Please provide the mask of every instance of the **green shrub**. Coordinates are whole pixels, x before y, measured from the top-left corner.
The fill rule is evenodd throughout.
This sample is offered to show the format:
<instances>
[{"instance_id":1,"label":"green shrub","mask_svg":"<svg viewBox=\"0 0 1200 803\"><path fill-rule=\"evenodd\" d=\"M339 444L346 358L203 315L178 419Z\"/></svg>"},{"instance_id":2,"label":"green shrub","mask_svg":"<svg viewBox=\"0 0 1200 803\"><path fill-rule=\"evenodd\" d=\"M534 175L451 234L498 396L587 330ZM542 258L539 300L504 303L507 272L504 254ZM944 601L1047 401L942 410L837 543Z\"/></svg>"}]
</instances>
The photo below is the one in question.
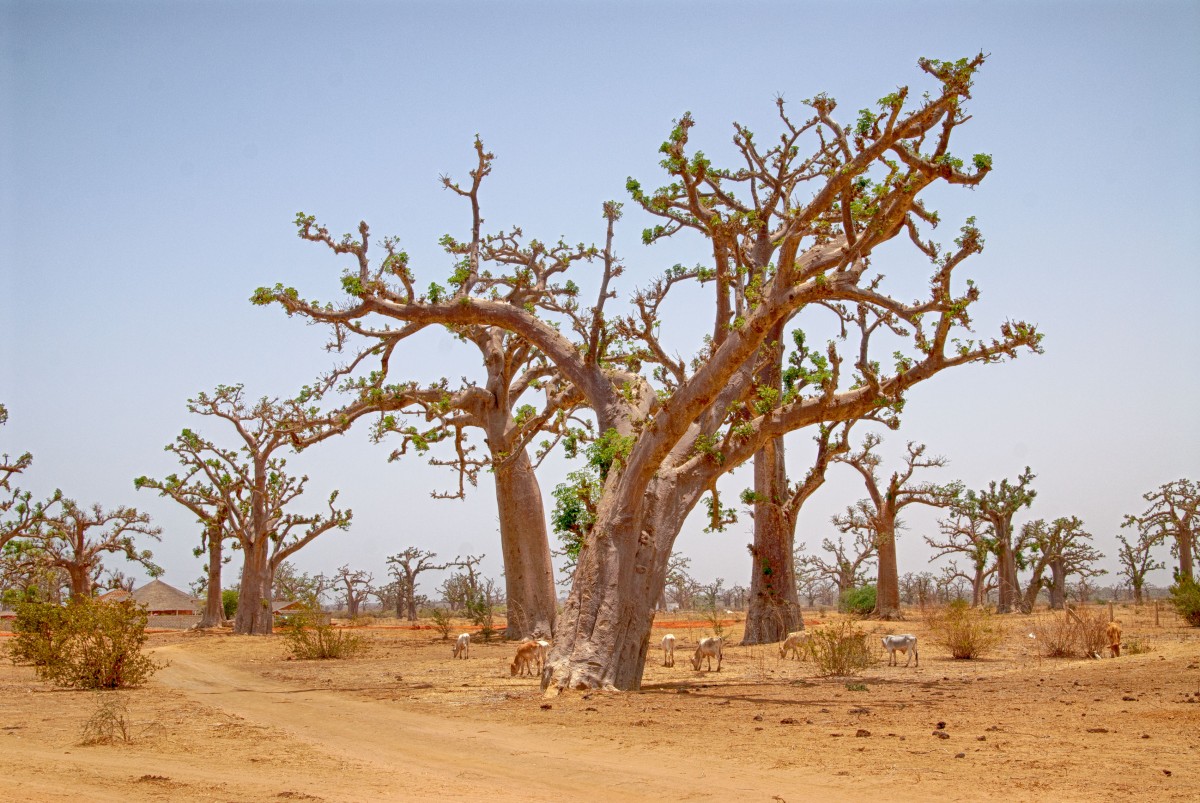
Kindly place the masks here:
<instances>
[{"instance_id":1,"label":"green shrub","mask_svg":"<svg viewBox=\"0 0 1200 803\"><path fill-rule=\"evenodd\" d=\"M871 657L867 644L867 634L858 629L854 621L850 620L835 623L831 623L813 630L808 649L822 676L850 676L870 665Z\"/></svg>"},{"instance_id":2,"label":"green shrub","mask_svg":"<svg viewBox=\"0 0 1200 803\"><path fill-rule=\"evenodd\" d=\"M1178 582L1170 587L1170 599L1180 616L1191 626L1200 627L1200 586L1197 582L1181 578Z\"/></svg>"},{"instance_id":3,"label":"green shrub","mask_svg":"<svg viewBox=\"0 0 1200 803\"><path fill-rule=\"evenodd\" d=\"M867 616L875 610L876 604L876 586L871 584L849 589L841 594L839 601L839 610L859 616Z\"/></svg>"},{"instance_id":4,"label":"green shrub","mask_svg":"<svg viewBox=\"0 0 1200 803\"><path fill-rule=\"evenodd\" d=\"M930 643L944 647L957 659L974 659L993 651L1005 638L1005 629L990 612L982 609L973 609L964 601L960 600L952 603L945 609L932 611L926 618L931 631Z\"/></svg>"},{"instance_id":5,"label":"green shrub","mask_svg":"<svg viewBox=\"0 0 1200 803\"><path fill-rule=\"evenodd\" d=\"M32 601L19 606L14 627L17 633L12 649L13 660L26 660L33 664L38 676L62 686L90 689L110 689L141 685L161 666L141 652L146 640L147 614L143 608L131 600L112 603L81 598L70 601L65 608Z\"/></svg>"},{"instance_id":6,"label":"green shrub","mask_svg":"<svg viewBox=\"0 0 1200 803\"><path fill-rule=\"evenodd\" d=\"M28 600L23 602L18 602L15 609L16 615L13 625L15 636L10 648L10 654L14 663L26 662L38 667L47 667L60 652L67 634L66 623L66 609L60 606Z\"/></svg>"},{"instance_id":7,"label":"green shrub","mask_svg":"<svg viewBox=\"0 0 1200 803\"><path fill-rule=\"evenodd\" d=\"M365 638L360 634L344 629L334 628L316 616L303 614L297 614L289 617L284 633L288 648L296 659L339 659L352 657L366 651L369 646Z\"/></svg>"},{"instance_id":8,"label":"green shrub","mask_svg":"<svg viewBox=\"0 0 1200 803\"><path fill-rule=\"evenodd\" d=\"M236 589L224 589L221 594L224 619L233 619L236 613L239 596L239 591Z\"/></svg>"},{"instance_id":9,"label":"green shrub","mask_svg":"<svg viewBox=\"0 0 1200 803\"><path fill-rule=\"evenodd\" d=\"M429 614L434 623L434 627L437 629L441 636L443 641L448 640L450 631L452 627L452 622L449 612L444 608L439 607L431 610Z\"/></svg>"}]
</instances>

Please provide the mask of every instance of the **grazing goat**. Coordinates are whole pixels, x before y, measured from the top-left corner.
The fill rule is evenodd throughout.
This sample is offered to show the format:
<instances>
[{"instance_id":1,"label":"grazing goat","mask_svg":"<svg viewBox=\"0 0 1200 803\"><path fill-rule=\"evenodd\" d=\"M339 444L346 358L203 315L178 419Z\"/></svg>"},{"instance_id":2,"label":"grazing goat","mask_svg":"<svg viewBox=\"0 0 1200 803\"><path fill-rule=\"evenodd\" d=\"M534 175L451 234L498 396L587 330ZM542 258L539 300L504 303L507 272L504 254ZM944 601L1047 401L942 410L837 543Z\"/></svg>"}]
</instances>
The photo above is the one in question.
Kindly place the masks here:
<instances>
[{"instance_id":1,"label":"grazing goat","mask_svg":"<svg viewBox=\"0 0 1200 803\"><path fill-rule=\"evenodd\" d=\"M462 633L457 638L453 651L452 658L458 658L467 659L469 655L470 637L469 633Z\"/></svg>"},{"instance_id":2,"label":"grazing goat","mask_svg":"<svg viewBox=\"0 0 1200 803\"><path fill-rule=\"evenodd\" d=\"M1112 656L1115 658L1120 656L1122 628L1119 622L1113 621L1106 626L1106 634Z\"/></svg>"},{"instance_id":3,"label":"grazing goat","mask_svg":"<svg viewBox=\"0 0 1200 803\"><path fill-rule=\"evenodd\" d=\"M887 635L882 638L883 645L890 655L889 666L898 665L897 652L907 654L906 668L915 656L917 660L916 666L919 666L919 656L917 648L917 637L909 634L901 635Z\"/></svg>"},{"instance_id":4,"label":"grazing goat","mask_svg":"<svg viewBox=\"0 0 1200 803\"><path fill-rule=\"evenodd\" d=\"M698 645L692 659L692 663L694 670L699 671L702 662L707 658L707 665L708 671L712 671L711 662L712 657L716 657L718 661L718 666L716 671L720 671L723 657L722 652L723 638L717 638L709 637L701 640Z\"/></svg>"},{"instance_id":5,"label":"grazing goat","mask_svg":"<svg viewBox=\"0 0 1200 803\"><path fill-rule=\"evenodd\" d=\"M543 639L539 639L534 642L538 648L536 652L536 660L539 673L543 670L552 643Z\"/></svg>"},{"instance_id":6,"label":"grazing goat","mask_svg":"<svg viewBox=\"0 0 1200 803\"><path fill-rule=\"evenodd\" d=\"M663 667L674 667L674 659L673 655L676 641L675 637L671 634L665 634L661 642L661 646L663 653Z\"/></svg>"},{"instance_id":7,"label":"grazing goat","mask_svg":"<svg viewBox=\"0 0 1200 803\"><path fill-rule=\"evenodd\" d=\"M540 648L537 642L529 641L521 644L518 648L513 662L510 666L510 676L525 675L534 676L533 667L536 663L538 654Z\"/></svg>"},{"instance_id":8,"label":"grazing goat","mask_svg":"<svg viewBox=\"0 0 1200 803\"><path fill-rule=\"evenodd\" d=\"M789 651L794 659L801 659L803 652L809 644L811 638L811 634L804 632L793 632L788 634L786 638L780 646L780 659L785 658Z\"/></svg>"}]
</instances>

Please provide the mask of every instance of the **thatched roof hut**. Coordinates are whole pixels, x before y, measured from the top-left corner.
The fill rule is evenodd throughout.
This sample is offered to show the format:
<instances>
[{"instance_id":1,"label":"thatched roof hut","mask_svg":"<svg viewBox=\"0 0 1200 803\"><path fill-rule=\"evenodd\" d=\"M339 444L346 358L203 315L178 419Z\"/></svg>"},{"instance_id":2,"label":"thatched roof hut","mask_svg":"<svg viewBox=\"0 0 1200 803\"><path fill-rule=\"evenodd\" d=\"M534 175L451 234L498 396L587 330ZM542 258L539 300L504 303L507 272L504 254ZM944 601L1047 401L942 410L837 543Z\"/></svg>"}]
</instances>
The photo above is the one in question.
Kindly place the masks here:
<instances>
[{"instance_id":1,"label":"thatched roof hut","mask_svg":"<svg viewBox=\"0 0 1200 803\"><path fill-rule=\"evenodd\" d=\"M189 615L199 613L203 608L203 602L159 580L154 580L149 583L133 591L131 596L138 603L145 606L150 615Z\"/></svg>"}]
</instances>

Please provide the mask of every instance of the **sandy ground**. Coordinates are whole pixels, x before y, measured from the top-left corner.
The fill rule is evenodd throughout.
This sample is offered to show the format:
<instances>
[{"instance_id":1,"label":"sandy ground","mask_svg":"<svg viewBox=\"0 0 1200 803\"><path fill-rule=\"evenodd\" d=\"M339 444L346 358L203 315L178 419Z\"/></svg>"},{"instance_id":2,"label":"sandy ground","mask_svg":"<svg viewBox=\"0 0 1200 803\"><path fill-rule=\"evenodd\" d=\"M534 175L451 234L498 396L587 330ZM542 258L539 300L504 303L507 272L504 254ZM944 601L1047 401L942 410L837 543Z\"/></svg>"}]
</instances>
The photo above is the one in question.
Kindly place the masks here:
<instances>
[{"instance_id":1,"label":"sandy ground","mask_svg":"<svg viewBox=\"0 0 1200 803\"><path fill-rule=\"evenodd\" d=\"M1009 618L1010 635L995 657L979 661L955 661L931 645L923 645L920 668L888 667L884 655L858 678L820 678L812 664L780 659L775 647L728 647L722 672L694 672L682 653L708 632L703 624L670 627L680 641L675 668L664 668L654 651L640 693L571 693L545 700L533 680L508 676L514 645L475 643L468 661L451 660L451 646L431 630L367 629L371 651L350 661L290 661L282 638L237 637L222 633L153 635L153 652L168 665L143 688L113 693L60 690L36 680L31 669L0 662L0 798L37 801L136 801L609 800L684 799L770 801L892 799L1007 800L1071 800L1113 795L1138 800L1200 799L1200 631L1180 627L1172 615L1155 628L1149 612L1118 608L1127 642L1137 642L1147 651L1102 661L1040 660L1030 646L1028 617ZM103 702L115 696L127 704L130 740L84 746L80 730ZM899 629L926 635L916 617ZM884 632L888 625L867 623L866 629Z\"/></svg>"}]
</instances>

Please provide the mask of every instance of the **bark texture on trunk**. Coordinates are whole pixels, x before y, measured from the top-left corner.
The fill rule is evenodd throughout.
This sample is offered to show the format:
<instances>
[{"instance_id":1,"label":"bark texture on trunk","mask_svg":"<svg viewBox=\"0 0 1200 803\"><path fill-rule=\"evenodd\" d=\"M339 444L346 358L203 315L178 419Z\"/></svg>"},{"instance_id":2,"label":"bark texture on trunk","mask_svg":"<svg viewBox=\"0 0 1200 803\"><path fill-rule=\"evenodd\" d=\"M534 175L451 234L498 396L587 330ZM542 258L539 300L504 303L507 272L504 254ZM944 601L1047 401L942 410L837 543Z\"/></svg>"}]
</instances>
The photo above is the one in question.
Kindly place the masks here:
<instances>
[{"instance_id":1,"label":"bark texture on trunk","mask_svg":"<svg viewBox=\"0 0 1200 803\"><path fill-rule=\"evenodd\" d=\"M881 521L877 534L877 554L878 568L876 590L876 606L872 616L884 620L901 620L899 582L897 556L894 530L885 530Z\"/></svg>"},{"instance_id":2,"label":"bark texture on trunk","mask_svg":"<svg viewBox=\"0 0 1200 803\"><path fill-rule=\"evenodd\" d=\"M210 531L207 537L208 554L206 600L199 627L204 628L220 627L224 620L224 612L222 600L221 577L222 542L220 531L214 533Z\"/></svg>"},{"instance_id":3,"label":"bark texture on trunk","mask_svg":"<svg viewBox=\"0 0 1200 803\"><path fill-rule=\"evenodd\" d=\"M788 633L804 629L804 625L796 590L793 552L795 521L785 508L788 492L783 439L777 438L768 442L754 457L755 493L754 542L751 546L752 564L749 604L742 646L781 642Z\"/></svg>"},{"instance_id":4,"label":"bark texture on trunk","mask_svg":"<svg viewBox=\"0 0 1200 803\"><path fill-rule=\"evenodd\" d=\"M261 538L255 546L248 550L243 549L244 559L237 609L234 622L234 633L248 635L268 635L272 633L273 617L270 607L271 568L269 563L267 543L269 539Z\"/></svg>"},{"instance_id":5,"label":"bark texture on trunk","mask_svg":"<svg viewBox=\"0 0 1200 803\"><path fill-rule=\"evenodd\" d=\"M553 573L553 567L540 488L527 453L522 449L509 460L496 465L495 482L505 576L508 616L505 637L511 639L530 637L548 637L554 634L557 602Z\"/></svg>"},{"instance_id":6,"label":"bark texture on trunk","mask_svg":"<svg viewBox=\"0 0 1200 803\"><path fill-rule=\"evenodd\" d=\"M972 607L978 608L983 606L985 601L986 587L986 581L985 568L981 566L977 566L972 581Z\"/></svg>"},{"instance_id":7,"label":"bark texture on trunk","mask_svg":"<svg viewBox=\"0 0 1200 803\"><path fill-rule=\"evenodd\" d=\"M66 564L64 567L67 572L70 584L70 599L87 598L91 596L93 587L91 577L91 567L75 564Z\"/></svg>"},{"instance_id":8,"label":"bark texture on trunk","mask_svg":"<svg viewBox=\"0 0 1200 803\"><path fill-rule=\"evenodd\" d=\"M1049 565L1051 570L1052 578L1049 587L1049 605L1052 610L1061 610L1065 607L1066 591L1066 571L1063 559L1059 557L1050 561Z\"/></svg>"},{"instance_id":9,"label":"bark texture on trunk","mask_svg":"<svg viewBox=\"0 0 1200 803\"><path fill-rule=\"evenodd\" d=\"M1179 576L1189 582L1194 581L1193 564L1192 534L1190 529L1181 526L1177 540L1179 560Z\"/></svg>"},{"instance_id":10,"label":"bark texture on trunk","mask_svg":"<svg viewBox=\"0 0 1200 803\"><path fill-rule=\"evenodd\" d=\"M997 547L997 568L998 596L997 613L1009 613L1014 611L1020 598L1020 591L1017 579L1015 555L1013 551L1011 540L1012 536L1011 529L996 527Z\"/></svg>"},{"instance_id":11,"label":"bark texture on trunk","mask_svg":"<svg viewBox=\"0 0 1200 803\"><path fill-rule=\"evenodd\" d=\"M542 686L551 693L567 689L610 688L620 690L640 689L655 607L664 585L672 547L685 517L698 500L702 488L687 490L661 479L653 479L643 497L618 510L614 501L622 496L618 493L606 494L598 512L598 520L581 550L570 595L558 620L555 641L542 676Z\"/></svg>"}]
</instances>

